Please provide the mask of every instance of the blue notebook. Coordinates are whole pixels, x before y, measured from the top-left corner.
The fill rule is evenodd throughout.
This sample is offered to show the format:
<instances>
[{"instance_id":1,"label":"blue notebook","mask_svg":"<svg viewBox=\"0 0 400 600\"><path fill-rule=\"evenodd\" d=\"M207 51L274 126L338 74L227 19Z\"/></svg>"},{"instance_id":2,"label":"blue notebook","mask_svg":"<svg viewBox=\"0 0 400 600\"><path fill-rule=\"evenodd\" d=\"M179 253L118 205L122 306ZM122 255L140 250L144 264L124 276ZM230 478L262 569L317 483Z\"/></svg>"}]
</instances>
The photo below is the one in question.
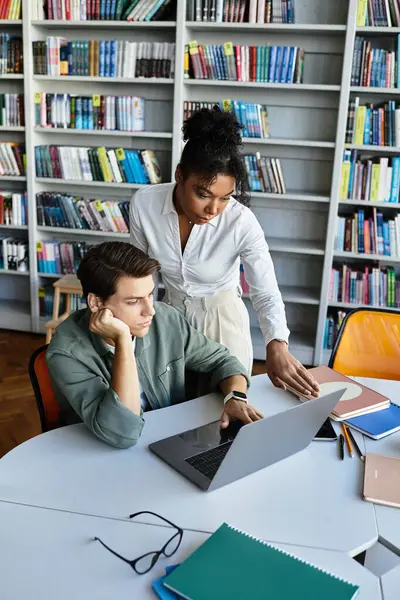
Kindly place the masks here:
<instances>
[{"instance_id":1,"label":"blue notebook","mask_svg":"<svg viewBox=\"0 0 400 600\"><path fill-rule=\"evenodd\" d=\"M181 598L176 593L170 590L164 586L164 582L166 578L178 565L173 565L175 566L166 567L166 572L165 576L160 577L152 582L152 586L153 590L160 600L178 600Z\"/></svg>"},{"instance_id":2,"label":"blue notebook","mask_svg":"<svg viewBox=\"0 0 400 600\"><path fill-rule=\"evenodd\" d=\"M389 408L378 411L346 420L345 423L352 428L373 439L377 440L385 437L400 430L400 406L391 403Z\"/></svg>"}]
</instances>

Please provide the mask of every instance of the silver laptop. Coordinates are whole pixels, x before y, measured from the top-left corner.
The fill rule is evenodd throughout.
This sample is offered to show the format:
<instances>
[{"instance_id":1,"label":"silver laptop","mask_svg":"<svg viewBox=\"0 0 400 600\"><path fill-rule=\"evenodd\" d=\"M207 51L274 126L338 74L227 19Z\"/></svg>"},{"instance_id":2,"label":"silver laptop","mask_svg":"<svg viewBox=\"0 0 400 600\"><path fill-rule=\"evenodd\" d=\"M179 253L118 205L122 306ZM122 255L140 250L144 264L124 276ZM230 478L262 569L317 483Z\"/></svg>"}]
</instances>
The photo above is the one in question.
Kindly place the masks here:
<instances>
[{"instance_id":1,"label":"silver laptop","mask_svg":"<svg viewBox=\"0 0 400 600\"><path fill-rule=\"evenodd\" d=\"M321 426L341 398L345 390L340 390L319 398L307 401L274 415L244 426L239 422L234 422L225 430L220 429L219 421L158 441L149 445L150 450L180 473L205 491L211 491L265 468L306 448L311 442Z\"/></svg>"}]
</instances>

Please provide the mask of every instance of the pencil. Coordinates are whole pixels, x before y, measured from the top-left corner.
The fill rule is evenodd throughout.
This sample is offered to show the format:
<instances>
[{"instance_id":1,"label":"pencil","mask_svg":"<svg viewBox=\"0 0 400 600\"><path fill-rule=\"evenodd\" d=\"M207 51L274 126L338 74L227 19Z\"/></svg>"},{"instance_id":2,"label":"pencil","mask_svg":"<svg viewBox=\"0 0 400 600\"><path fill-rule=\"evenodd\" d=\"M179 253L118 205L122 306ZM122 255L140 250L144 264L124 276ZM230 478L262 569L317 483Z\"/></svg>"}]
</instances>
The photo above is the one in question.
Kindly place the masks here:
<instances>
[{"instance_id":1,"label":"pencil","mask_svg":"<svg viewBox=\"0 0 400 600\"><path fill-rule=\"evenodd\" d=\"M353 450L350 439L347 427L343 422L342 424L342 428L348 449L350 457L354 458L353 457Z\"/></svg>"},{"instance_id":2,"label":"pencil","mask_svg":"<svg viewBox=\"0 0 400 600\"><path fill-rule=\"evenodd\" d=\"M359 446L356 441L354 436L350 428L347 428L348 433L352 443L356 450L361 460L364 461L364 456Z\"/></svg>"},{"instance_id":3,"label":"pencil","mask_svg":"<svg viewBox=\"0 0 400 600\"><path fill-rule=\"evenodd\" d=\"M341 460L344 460L344 444L345 442L344 437L341 433L338 438L339 442L340 456Z\"/></svg>"}]
</instances>

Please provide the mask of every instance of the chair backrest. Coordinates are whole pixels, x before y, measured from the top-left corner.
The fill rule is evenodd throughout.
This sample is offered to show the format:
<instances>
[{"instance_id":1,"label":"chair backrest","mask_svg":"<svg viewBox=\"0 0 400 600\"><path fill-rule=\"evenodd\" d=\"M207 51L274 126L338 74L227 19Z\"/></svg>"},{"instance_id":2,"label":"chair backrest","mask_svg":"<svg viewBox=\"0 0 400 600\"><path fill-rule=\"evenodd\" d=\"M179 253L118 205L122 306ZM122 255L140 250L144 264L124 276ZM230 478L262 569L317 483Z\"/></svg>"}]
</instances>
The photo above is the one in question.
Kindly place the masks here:
<instances>
[{"instance_id":1,"label":"chair backrest","mask_svg":"<svg viewBox=\"0 0 400 600\"><path fill-rule=\"evenodd\" d=\"M46 360L46 353L48 345L43 345L32 354L29 363L29 374L34 392L42 427L43 432L58 428L59 426L59 407L55 397Z\"/></svg>"},{"instance_id":2,"label":"chair backrest","mask_svg":"<svg viewBox=\"0 0 400 600\"><path fill-rule=\"evenodd\" d=\"M400 380L400 314L391 310L367 308L369 309L357 309L348 313L342 324L330 359L329 366L344 375L395 380Z\"/></svg>"}]
</instances>

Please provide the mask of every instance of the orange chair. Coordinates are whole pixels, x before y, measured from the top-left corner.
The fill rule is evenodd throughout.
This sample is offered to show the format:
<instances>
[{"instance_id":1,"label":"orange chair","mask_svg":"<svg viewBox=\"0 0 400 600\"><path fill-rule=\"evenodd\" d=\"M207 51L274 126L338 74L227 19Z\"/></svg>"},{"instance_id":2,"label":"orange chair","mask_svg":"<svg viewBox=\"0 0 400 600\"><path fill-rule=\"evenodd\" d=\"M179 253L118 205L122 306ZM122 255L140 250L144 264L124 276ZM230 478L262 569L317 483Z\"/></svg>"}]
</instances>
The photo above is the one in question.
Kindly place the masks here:
<instances>
[{"instance_id":1,"label":"orange chair","mask_svg":"<svg viewBox=\"0 0 400 600\"><path fill-rule=\"evenodd\" d=\"M31 356L29 363L29 374L36 400L43 433L59 427L59 407L55 397L46 361L46 352L48 345L46 344L37 349Z\"/></svg>"},{"instance_id":2,"label":"orange chair","mask_svg":"<svg viewBox=\"0 0 400 600\"><path fill-rule=\"evenodd\" d=\"M373 308L361 308L354 310L347 314L342 324L329 362L329 366L344 375L394 380L400 380L400 314L389 309Z\"/></svg>"}]
</instances>

